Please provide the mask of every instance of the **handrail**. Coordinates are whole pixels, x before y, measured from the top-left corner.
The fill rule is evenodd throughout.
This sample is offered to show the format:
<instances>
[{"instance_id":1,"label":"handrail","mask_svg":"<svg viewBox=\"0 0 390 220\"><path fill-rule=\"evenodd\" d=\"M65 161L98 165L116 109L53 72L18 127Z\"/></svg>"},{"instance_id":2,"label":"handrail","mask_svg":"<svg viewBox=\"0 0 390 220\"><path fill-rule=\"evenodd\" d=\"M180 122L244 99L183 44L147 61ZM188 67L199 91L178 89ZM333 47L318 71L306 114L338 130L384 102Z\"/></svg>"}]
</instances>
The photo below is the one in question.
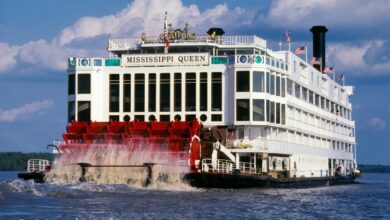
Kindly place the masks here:
<instances>
[{"instance_id":1,"label":"handrail","mask_svg":"<svg viewBox=\"0 0 390 220\"><path fill-rule=\"evenodd\" d=\"M46 167L50 165L50 162L48 160L40 159L29 159L27 163L27 172L38 172L45 171Z\"/></svg>"},{"instance_id":2,"label":"handrail","mask_svg":"<svg viewBox=\"0 0 390 220\"><path fill-rule=\"evenodd\" d=\"M243 174L256 174L256 170L254 164L255 163L245 162L240 162L239 164L239 168L237 168L236 163L231 162L230 160L218 159L215 167L213 166L212 159L208 158L202 160L202 171L205 172L211 172L228 173L232 173L236 170L238 170Z\"/></svg>"}]
</instances>

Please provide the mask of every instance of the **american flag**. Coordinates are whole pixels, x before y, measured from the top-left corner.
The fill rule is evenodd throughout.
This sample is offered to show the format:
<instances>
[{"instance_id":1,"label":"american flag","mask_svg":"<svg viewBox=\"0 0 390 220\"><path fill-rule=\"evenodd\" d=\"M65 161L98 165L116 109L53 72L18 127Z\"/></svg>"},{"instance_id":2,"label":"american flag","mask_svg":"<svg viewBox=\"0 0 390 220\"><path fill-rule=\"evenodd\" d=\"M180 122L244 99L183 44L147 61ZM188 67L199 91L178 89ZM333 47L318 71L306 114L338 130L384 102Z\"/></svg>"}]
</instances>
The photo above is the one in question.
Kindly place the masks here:
<instances>
[{"instance_id":1,"label":"american flag","mask_svg":"<svg viewBox=\"0 0 390 220\"><path fill-rule=\"evenodd\" d=\"M341 81L342 80L344 79L344 74L340 74L337 79Z\"/></svg>"},{"instance_id":2,"label":"american flag","mask_svg":"<svg viewBox=\"0 0 390 220\"><path fill-rule=\"evenodd\" d=\"M285 33L286 37L286 42L290 43L291 41L291 32L290 31L286 31Z\"/></svg>"},{"instance_id":3,"label":"american flag","mask_svg":"<svg viewBox=\"0 0 390 220\"><path fill-rule=\"evenodd\" d=\"M164 28L164 53L168 53L169 43L168 33L167 26L167 12L165 12Z\"/></svg>"},{"instance_id":4,"label":"american flag","mask_svg":"<svg viewBox=\"0 0 390 220\"><path fill-rule=\"evenodd\" d=\"M309 62L312 64L320 65L320 58L313 57L311 61Z\"/></svg>"},{"instance_id":5,"label":"american flag","mask_svg":"<svg viewBox=\"0 0 390 220\"><path fill-rule=\"evenodd\" d=\"M295 49L295 54L297 55L301 55L305 54L305 48L306 47L302 46Z\"/></svg>"},{"instance_id":6,"label":"american flag","mask_svg":"<svg viewBox=\"0 0 390 220\"><path fill-rule=\"evenodd\" d=\"M323 71L323 73L332 73L333 71L333 67L325 67Z\"/></svg>"}]
</instances>

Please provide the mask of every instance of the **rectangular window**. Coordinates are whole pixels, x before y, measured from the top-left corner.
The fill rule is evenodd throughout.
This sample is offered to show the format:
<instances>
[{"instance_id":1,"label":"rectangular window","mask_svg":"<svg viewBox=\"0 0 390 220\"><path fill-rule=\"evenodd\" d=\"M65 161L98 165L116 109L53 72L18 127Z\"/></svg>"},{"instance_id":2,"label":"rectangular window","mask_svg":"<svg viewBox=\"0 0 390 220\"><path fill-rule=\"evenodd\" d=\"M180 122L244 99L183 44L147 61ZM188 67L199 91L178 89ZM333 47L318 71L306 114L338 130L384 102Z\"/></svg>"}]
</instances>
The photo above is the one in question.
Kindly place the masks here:
<instances>
[{"instance_id":1,"label":"rectangular window","mask_svg":"<svg viewBox=\"0 0 390 220\"><path fill-rule=\"evenodd\" d=\"M170 74L168 73L162 73L160 76L160 111L165 112L170 111Z\"/></svg>"},{"instance_id":2,"label":"rectangular window","mask_svg":"<svg viewBox=\"0 0 390 220\"><path fill-rule=\"evenodd\" d=\"M222 115L220 114L212 114L211 117L211 121L222 121Z\"/></svg>"},{"instance_id":3,"label":"rectangular window","mask_svg":"<svg viewBox=\"0 0 390 220\"><path fill-rule=\"evenodd\" d=\"M109 79L109 92L110 96L109 97L109 111L112 112L119 112L119 93L120 83L119 74L110 74Z\"/></svg>"},{"instance_id":4,"label":"rectangular window","mask_svg":"<svg viewBox=\"0 0 390 220\"><path fill-rule=\"evenodd\" d=\"M174 73L174 111L181 111L182 99L182 80L181 73Z\"/></svg>"},{"instance_id":5,"label":"rectangular window","mask_svg":"<svg viewBox=\"0 0 390 220\"><path fill-rule=\"evenodd\" d=\"M306 88L302 87L302 99L305 101L307 101L307 97L308 91Z\"/></svg>"},{"instance_id":6,"label":"rectangular window","mask_svg":"<svg viewBox=\"0 0 390 220\"><path fill-rule=\"evenodd\" d=\"M134 99L135 106L134 107L135 112L144 112L145 110L145 75L140 73L139 74L135 74L135 80L134 97L135 101Z\"/></svg>"},{"instance_id":7,"label":"rectangular window","mask_svg":"<svg viewBox=\"0 0 390 220\"><path fill-rule=\"evenodd\" d=\"M285 78L282 78L281 81L281 96L284 97L285 97Z\"/></svg>"},{"instance_id":8,"label":"rectangular window","mask_svg":"<svg viewBox=\"0 0 390 220\"><path fill-rule=\"evenodd\" d=\"M202 111L207 111L207 104L208 100L207 89L207 72L201 72L200 75L200 109Z\"/></svg>"},{"instance_id":9,"label":"rectangular window","mask_svg":"<svg viewBox=\"0 0 390 220\"><path fill-rule=\"evenodd\" d=\"M250 82L249 71L237 71L236 74L236 80L237 78L236 85L236 91L239 92L249 92L250 86Z\"/></svg>"},{"instance_id":10,"label":"rectangular window","mask_svg":"<svg viewBox=\"0 0 390 220\"><path fill-rule=\"evenodd\" d=\"M185 115L185 120L188 121L194 121L192 120L196 119L196 115L195 114L191 114L189 115Z\"/></svg>"},{"instance_id":11,"label":"rectangular window","mask_svg":"<svg viewBox=\"0 0 390 220\"><path fill-rule=\"evenodd\" d=\"M281 114L280 103L275 103L276 107L276 123L279 124L280 124L281 120Z\"/></svg>"},{"instance_id":12,"label":"rectangular window","mask_svg":"<svg viewBox=\"0 0 390 220\"><path fill-rule=\"evenodd\" d=\"M270 105L270 121L271 123L275 123L275 102L272 102L271 100Z\"/></svg>"},{"instance_id":13,"label":"rectangular window","mask_svg":"<svg viewBox=\"0 0 390 220\"><path fill-rule=\"evenodd\" d=\"M270 89L270 93L271 95L275 95L275 75L271 74L270 81L270 86L269 84Z\"/></svg>"},{"instance_id":14,"label":"rectangular window","mask_svg":"<svg viewBox=\"0 0 390 220\"><path fill-rule=\"evenodd\" d=\"M264 121L265 117L264 104L264 100L262 99L254 99L253 102L253 121Z\"/></svg>"},{"instance_id":15,"label":"rectangular window","mask_svg":"<svg viewBox=\"0 0 390 220\"><path fill-rule=\"evenodd\" d=\"M194 73L186 73L186 111L195 111L196 109L196 74Z\"/></svg>"},{"instance_id":16,"label":"rectangular window","mask_svg":"<svg viewBox=\"0 0 390 220\"><path fill-rule=\"evenodd\" d=\"M262 72L254 71L253 74L253 92L264 92L264 72Z\"/></svg>"},{"instance_id":17,"label":"rectangular window","mask_svg":"<svg viewBox=\"0 0 390 220\"><path fill-rule=\"evenodd\" d=\"M126 112L130 112L131 110L131 75L129 74L124 74L123 77L123 111Z\"/></svg>"},{"instance_id":18,"label":"rectangular window","mask_svg":"<svg viewBox=\"0 0 390 220\"><path fill-rule=\"evenodd\" d=\"M69 103L68 101L68 123L70 123L75 120L75 103L74 101L70 101Z\"/></svg>"},{"instance_id":19,"label":"rectangular window","mask_svg":"<svg viewBox=\"0 0 390 220\"><path fill-rule=\"evenodd\" d=\"M119 121L119 116L117 115L110 115L109 117L109 121Z\"/></svg>"},{"instance_id":20,"label":"rectangular window","mask_svg":"<svg viewBox=\"0 0 390 220\"><path fill-rule=\"evenodd\" d=\"M266 112L267 122L270 122L271 117L270 112L270 102L268 99L266 102L267 106L266 104Z\"/></svg>"},{"instance_id":21,"label":"rectangular window","mask_svg":"<svg viewBox=\"0 0 390 220\"><path fill-rule=\"evenodd\" d=\"M286 124L286 108L285 110L286 106L287 105L283 104L281 106L281 124Z\"/></svg>"},{"instance_id":22,"label":"rectangular window","mask_svg":"<svg viewBox=\"0 0 390 220\"><path fill-rule=\"evenodd\" d=\"M239 121L249 121L250 119L250 104L249 99L237 99L236 102L236 120Z\"/></svg>"},{"instance_id":23,"label":"rectangular window","mask_svg":"<svg viewBox=\"0 0 390 220\"><path fill-rule=\"evenodd\" d=\"M90 101L78 101L78 105L77 120L80 121L88 122L92 119L90 117L91 113L91 110Z\"/></svg>"},{"instance_id":24,"label":"rectangular window","mask_svg":"<svg viewBox=\"0 0 390 220\"><path fill-rule=\"evenodd\" d=\"M295 83L295 96L298 98L302 97L301 96L300 88L301 88L299 84Z\"/></svg>"},{"instance_id":25,"label":"rectangular window","mask_svg":"<svg viewBox=\"0 0 390 220\"><path fill-rule=\"evenodd\" d=\"M145 116L143 115L135 115L134 118L135 121L145 121Z\"/></svg>"},{"instance_id":26,"label":"rectangular window","mask_svg":"<svg viewBox=\"0 0 390 220\"><path fill-rule=\"evenodd\" d=\"M276 95L279 96L280 96L280 76L276 76Z\"/></svg>"},{"instance_id":27,"label":"rectangular window","mask_svg":"<svg viewBox=\"0 0 390 220\"><path fill-rule=\"evenodd\" d=\"M320 99L319 101L320 97L318 94L315 94L315 104L318 108L320 104Z\"/></svg>"},{"instance_id":28,"label":"rectangular window","mask_svg":"<svg viewBox=\"0 0 390 220\"><path fill-rule=\"evenodd\" d=\"M309 102L312 104L314 104L314 93L311 91L309 91Z\"/></svg>"},{"instance_id":29,"label":"rectangular window","mask_svg":"<svg viewBox=\"0 0 390 220\"><path fill-rule=\"evenodd\" d=\"M78 94L90 94L91 90L91 79L90 74L78 74Z\"/></svg>"},{"instance_id":30,"label":"rectangular window","mask_svg":"<svg viewBox=\"0 0 390 220\"><path fill-rule=\"evenodd\" d=\"M266 89L267 93L270 93L270 73L267 72L266 77Z\"/></svg>"},{"instance_id":31,"label":"rectangular window","mask_svg":"<svg viewBox=\"0 0 390 220\"><path fill-rule=\"evenodd\" d=\"M169 122L170 120L170 115L160 115L160 121L165 121Z\"/></svg>"},{"instance_id":32,"label":"rectangular window","mask_svg":"<svg viewBox=\"0 0 390 220\"><path fill-rule=\"evenodd\" d=\"M68 95L74 95L75 93L75 74L72 74L68 75Z\"/></svg>"},{"instance_id":33,"label":"rectangular window","mask_svg":"<svg viewBox=\"0 0 390 220\"><path fill-rule=\"evenodd\" d=\"M149 80L148 85L149 83L148 90L148 111L152 112L156 111L156 74L154 73L149 73Z\"/></svg>"},{"instance_id":34,"label":"rectangular window","mask_svg":"<svg viewBox=\"0 0 390 220\"><path fill-rule=\"evenodd\" d=\"M222 73L220 72L213 72L212 75L212 86L211 91L212 111L222 111Z\"/></svg>"}]
</instances>

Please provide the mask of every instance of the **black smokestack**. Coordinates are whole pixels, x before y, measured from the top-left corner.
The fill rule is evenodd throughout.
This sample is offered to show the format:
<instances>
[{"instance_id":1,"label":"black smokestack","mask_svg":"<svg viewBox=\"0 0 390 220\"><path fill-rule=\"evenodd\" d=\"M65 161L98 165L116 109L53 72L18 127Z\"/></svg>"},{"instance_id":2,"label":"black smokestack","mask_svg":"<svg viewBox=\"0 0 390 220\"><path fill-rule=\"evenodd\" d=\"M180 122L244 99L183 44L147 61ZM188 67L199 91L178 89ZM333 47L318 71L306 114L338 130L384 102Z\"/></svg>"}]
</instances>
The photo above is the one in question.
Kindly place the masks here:
<instances>
[{"instance_id":1,"label":"black smokestack","mask_svg":"<svg viewBox=\"0 0 390 220\"><path fill-rule=\"evenodd\" d=\"M325 26L313 26L310 30L313 34L313 57L318 58L320 58L321 64L321 65L313 65L317 70L322 71L324 67L325 69L326 64L325 59L325 35L328 30ZM321 67L322 66L322 70L320 69Z\"/></svg>"}]
</instances>

